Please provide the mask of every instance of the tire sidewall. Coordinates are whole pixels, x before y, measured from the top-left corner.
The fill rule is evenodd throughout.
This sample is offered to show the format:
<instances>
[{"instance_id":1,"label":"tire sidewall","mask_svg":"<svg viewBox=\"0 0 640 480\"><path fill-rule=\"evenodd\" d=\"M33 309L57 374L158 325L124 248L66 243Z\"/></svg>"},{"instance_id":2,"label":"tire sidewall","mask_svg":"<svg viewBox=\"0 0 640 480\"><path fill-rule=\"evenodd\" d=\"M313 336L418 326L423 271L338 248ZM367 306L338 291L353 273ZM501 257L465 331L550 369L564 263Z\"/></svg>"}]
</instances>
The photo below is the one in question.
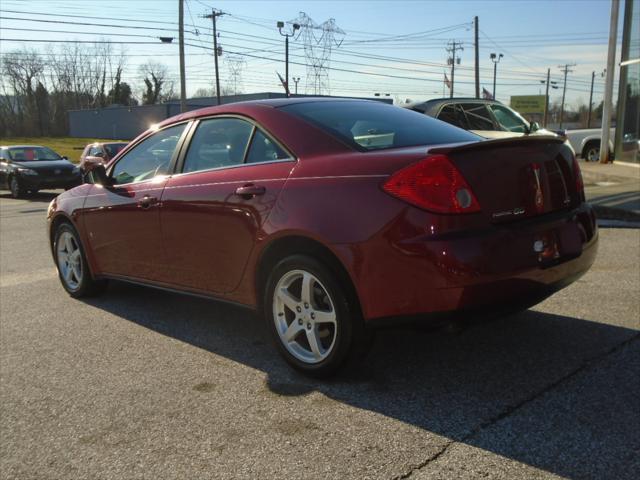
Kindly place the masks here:
<instances>
[{"instance_id":1,"label":"tire sidewall","mask_svg":"<svg viewBox=\"0 0 640 480\"><path fill-rule=\"evenodd\" d=\"M353 324L357 319L344 289L333 272L313 258L305 255L293 255L282 260L274 268L268 278L264 291L263 302L263 315L266 326L278 350L288 363L298 370L312 376L320 377L329 375L337 370L345 361L349 355L354 331ZM311 364L303 362L292 355L282 342L276 328L273 313L273 299L275 288L279 281L284 275L293 270L304 270L314 275L321 283L331 298L336 314L337 323L335 343L333 349L327 358L316 364Z\"/></svg>"}]
</instances>

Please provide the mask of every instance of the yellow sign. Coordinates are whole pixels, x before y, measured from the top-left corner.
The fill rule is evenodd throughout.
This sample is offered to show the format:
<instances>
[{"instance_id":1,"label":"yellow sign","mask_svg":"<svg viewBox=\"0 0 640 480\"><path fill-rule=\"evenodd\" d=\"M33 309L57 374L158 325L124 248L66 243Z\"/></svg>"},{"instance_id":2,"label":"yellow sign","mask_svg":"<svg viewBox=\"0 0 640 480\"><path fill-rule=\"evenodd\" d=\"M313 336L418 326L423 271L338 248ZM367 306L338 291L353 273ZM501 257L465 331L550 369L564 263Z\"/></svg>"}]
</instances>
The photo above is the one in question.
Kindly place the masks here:
<instances>
[{"instance_id":1,"label":"yellow sign","mask_svg":"<svg viewBox=\"0 0 640 480\"><path fill-rule=\"evenodd\" d=\"M545 109L545 95L529 95L525 96L511 96L510 105L511 108L522 114L529 114L536 113L543 114Z\"/></svg>"}]
</instances>

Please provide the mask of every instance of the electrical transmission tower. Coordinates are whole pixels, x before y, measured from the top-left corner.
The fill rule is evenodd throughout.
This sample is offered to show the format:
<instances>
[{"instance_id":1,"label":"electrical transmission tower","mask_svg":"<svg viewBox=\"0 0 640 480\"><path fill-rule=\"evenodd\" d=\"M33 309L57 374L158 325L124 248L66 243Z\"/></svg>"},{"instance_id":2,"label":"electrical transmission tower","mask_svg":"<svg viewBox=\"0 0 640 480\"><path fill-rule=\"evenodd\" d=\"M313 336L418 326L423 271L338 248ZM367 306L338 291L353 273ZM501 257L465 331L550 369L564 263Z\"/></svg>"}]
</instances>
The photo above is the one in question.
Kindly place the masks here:
<instances>
[{"instance_id":1,"label":"electrical transmission tower","mask_svg":"<svg viewBox=\"0 0 640 480\"><path fill-rule=\"evenodd\" d=\"M242 71L246 65L246 62L244 58L236 55L225 55L225 61L228 71L228 83L233 89L233 94L236 95L241 92L242 86Z\"/></svg>"},{"instance_id":2,"label":"electrical transmission tower","mask_svg":"<svg viewBox=\"0 0 640 480\"><path fill-rule=\"evenodd\" d=\"M332 49L340 46L346 33L336 25L335 19L330 19L319 25L304 12L300 12L299 17L289 23L295 23L300 25L300 32L296 39L302 38L304 48L307 67L306 82L306 93L312 93L316 95L330 94L329 73L330 60Z\"/></svg>"}]
</instances>

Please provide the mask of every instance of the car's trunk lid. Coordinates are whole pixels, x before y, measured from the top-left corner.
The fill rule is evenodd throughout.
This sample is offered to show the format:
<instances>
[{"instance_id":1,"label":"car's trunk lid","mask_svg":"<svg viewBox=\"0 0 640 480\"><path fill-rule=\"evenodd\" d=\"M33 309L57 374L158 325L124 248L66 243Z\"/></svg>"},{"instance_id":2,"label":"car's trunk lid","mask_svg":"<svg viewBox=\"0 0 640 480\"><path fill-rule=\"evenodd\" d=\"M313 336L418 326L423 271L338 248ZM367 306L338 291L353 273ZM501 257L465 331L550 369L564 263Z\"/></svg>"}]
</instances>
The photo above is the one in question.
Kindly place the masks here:
<instances>
[{"instance_id":1,"label":"car's trunk lid","mask_svg":"<svg viewBox=\"0 0 640 480\"><path fill-rule=\"evenodd\" d=\"M580 203L580 194L576 182L576 175L572 150L556 137L529 136L525 137L492 140L456 146L431 149L428 153L445 153L466 179L476 196L483 212L488 215L491 223L502 223L545 214L567 208Z\"/></svg>"}]
</instances>

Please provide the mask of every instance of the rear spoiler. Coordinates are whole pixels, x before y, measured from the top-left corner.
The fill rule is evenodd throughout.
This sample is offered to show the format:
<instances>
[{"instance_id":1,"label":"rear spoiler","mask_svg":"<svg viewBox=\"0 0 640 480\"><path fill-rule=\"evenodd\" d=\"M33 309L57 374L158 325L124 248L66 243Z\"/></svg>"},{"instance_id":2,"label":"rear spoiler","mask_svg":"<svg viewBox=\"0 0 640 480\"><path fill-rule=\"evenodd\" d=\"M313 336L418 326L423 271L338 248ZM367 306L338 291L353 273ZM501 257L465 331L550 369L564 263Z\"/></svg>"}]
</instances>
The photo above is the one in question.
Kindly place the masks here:
<instances>
[{"instance_id":1,"label":"rear spoiler","mask_svg":"<svg viewBox=\"0 0 640 480\"><path fill-rule=\"evenodd\" d=\"M435 148L429 149L428 153L439 154L445 154L455 152L474 150L482 150L496 148L516 146L531 146L545 144L562 144L566 141L554 135L528 135L528 136L483 140L483 141L449 145Z\"/></svg>"}]
</instances>

